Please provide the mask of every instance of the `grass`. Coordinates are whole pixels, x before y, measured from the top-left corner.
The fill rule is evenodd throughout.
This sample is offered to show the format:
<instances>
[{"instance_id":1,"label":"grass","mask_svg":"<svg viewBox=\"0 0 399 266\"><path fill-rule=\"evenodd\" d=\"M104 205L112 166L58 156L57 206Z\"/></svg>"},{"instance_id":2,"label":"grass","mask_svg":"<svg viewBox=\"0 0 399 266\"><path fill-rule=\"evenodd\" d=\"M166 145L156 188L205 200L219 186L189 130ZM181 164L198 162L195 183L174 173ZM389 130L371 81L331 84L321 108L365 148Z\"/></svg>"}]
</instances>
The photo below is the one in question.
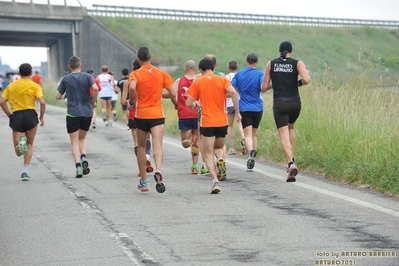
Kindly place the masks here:
<instances>
[{"instance_id":1,"label":"grass","mask_svg":"<svg viewBox=\"0 0 399 266\"><path fill-rule=\"evenodd\" d=\"M293 27L278 25L248 25L183 21L175 21L123 18L96 17L103 23L123 39L135 47L144 46L150 47L154 56L153 62L158 63L183 65L188 59L200 60L205 54L212 53L217 55L219 71L227 71L228 60L236 59L242 69L247 52L256 51L260 59L258 66L262 71L268 61L278 56L278 46L282 40L290 40L293 44L293 57L304 61L311 75L312 81L308 86L301 87L302 111L295 128L297 139L295 159L301 170L322 175L327 178L357 186L365 186L382 193L399 197L399 172L397 151L399 150L399 122L397 118L399 111L398 72L399 53L391 45L399 41L398 30L390 30L366 28L343 28ZM265 106L263 117L258 133L258 154L261 159L281 165L285 165L281 144L275 127L272 111L272 91L262 94ZM179 135L177 114L169 100L165 100L166 132L172 135ZM44 87L45 95L50 91L50 98L54 99L55 85L48 86L47 82ZM180 70L172 74L175 79L184 73ZM236 147L239 147L239 138L236 138ZM119 105L118 118L122 119ZM46 96L48 103L53 102ZM235 136L239 135L237 127Z\"/></svg>"}]
</instances>

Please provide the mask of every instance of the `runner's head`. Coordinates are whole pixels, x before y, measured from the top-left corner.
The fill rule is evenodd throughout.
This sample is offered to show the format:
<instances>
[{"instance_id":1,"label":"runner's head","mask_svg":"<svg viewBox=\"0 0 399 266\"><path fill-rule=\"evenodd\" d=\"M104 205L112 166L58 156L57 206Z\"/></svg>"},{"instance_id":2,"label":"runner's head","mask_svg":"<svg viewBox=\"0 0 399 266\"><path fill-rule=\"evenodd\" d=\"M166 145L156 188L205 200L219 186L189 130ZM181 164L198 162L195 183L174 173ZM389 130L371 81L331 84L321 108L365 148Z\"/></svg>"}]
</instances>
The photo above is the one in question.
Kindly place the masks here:
<instances>
[{"instance_id":1,"label":"runner's head","mask_svg":"<svg viewBox=\"0 0 399 266\"><path fill-rule=\"evenodd\" d=\"M138 61L137 58L133 61L132 66L133 71L139 69L141 66Z\"/></svg>"},{"instance_id":2,"label":"runner's head","mask_svg":"<svg viewBox=\"0 0 399 266\"><path fill-rule=\"evenodd\" d=\"M292 44L290 42L286 41L285 41L281 43L279 47L279 51L282 58L285 58L287 53L292 53Z\"/></svg>"},{"instance_id":3,"label":"runner's head","mask_svg":"<svg viewBox=\"0 0 399 266\"><path fill-rule=\"evenodd\" d=\"M81 60L80 58L76 56L72 56L71 58L70 56L69 63L69 67L73 70L77 70L75 69L81 68Z\"/></svg>"},{"instance_id":4,"label":"runner's head","mask_svg":"<svg viewBox=\"0 0 399 266\"><path fill-rule=\"evenodd\" d=\"M139 61L144 62L149 62L151 59L151 53L149 48L147 47L140 47L137 51L136 55Z\"/></svg>"},{"instance_id":5,"label":"runner's head","mask_svg":"<svg viewBox=\"0 0 399 266\"><path fill-rule=\"evenodd\" d=\"M28 63L24 63L20 65L19 69L19 73L21 76L22 77L26 77L31 75L32 73L32 68L30 64Z\"/></svg>"},{"instance_id":6,"label":"runner's head","mask_svg":"<svg viewBox=\"0 0 399 266\"><path fill-rule=\"evenodd\" d=\"M123 76L127 76L129 74L129 70L127 68L123 68L122 70L122 74Z\"/></svg>"},{"instance_id":7,"label":"runner's head","mask_svg":"<svg viewBox=\"0 0 399 266\"><path fill-rule=\"evenodd\" d=\"M202 71L212 70L213 72L214 68L214 63L211 59L205 58L203 59L199 62L199 69Z\"/></svg>"},{"instance_id":8,"label":"runner's head","mask_svg":"<svg viewBox=\"0 0 399 266\"><path fill-rule=\"evenodd\" d=\"M246 60L248 63L249 64L254 64L258 62L258 55L254 52L250 52L247 56Z\"/></svg>"},{"instance_id":9,"label":"runner's head","mask_svg":"<svg viewBox=\"0 0 399 266\"><path fill-rule=\"evenodd\" d=\"M193 71L191 72L196 72L197 68L196 66L196 62L193 60L188 60L185 64L185 71L188 72Z\"/></svg>"},{"instance_id":10,"label":"runner's head","mask_svg":"<svg viewBox=\"0 0 399 266\"><path fill-rule=\"evenodd\" d=\"M102 72L104 73L108 73L108 66L107 65L103 65L101 68Z\"/></svg>"}]
</instances>

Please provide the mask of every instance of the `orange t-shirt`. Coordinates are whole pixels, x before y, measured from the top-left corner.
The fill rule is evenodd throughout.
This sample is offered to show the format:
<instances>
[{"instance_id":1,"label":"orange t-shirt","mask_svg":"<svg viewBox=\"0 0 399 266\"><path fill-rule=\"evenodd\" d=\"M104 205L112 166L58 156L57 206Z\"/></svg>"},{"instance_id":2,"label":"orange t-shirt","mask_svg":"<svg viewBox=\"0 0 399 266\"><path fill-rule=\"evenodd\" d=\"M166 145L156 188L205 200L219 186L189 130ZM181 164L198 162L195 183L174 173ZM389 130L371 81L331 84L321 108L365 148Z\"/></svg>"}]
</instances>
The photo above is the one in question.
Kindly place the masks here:
<instances>
[{"instance_id":1,"label":"orange t-shirt","mask_svg":"<svg viewBox=\"0 0 399 266\"><path fill-rule=\"evenodd\" d=\"M228 87L232 84L224 77L209 73L204 75L198 79L194 81L192 85L188 88L187 94L195 100L200 100L201 104L201 111L202 111L200 123L200 127L220 127L227 126L228 124L226 113L226 95Z\"/></svg>"},{"instance_id":2,"label":"orange t-shirt","mask_svg":"<svg viewBox=\"0 0 399 266\"><path fill-rule=\"evenodd\" d=\"M36 74L31 77L32 81L33 81L38 84L40 85L41 84L42 76L41 76L37 74Z\"/></svg>"},{"instance_id":3,"label":"orange t-shirt","mask_svg":"<svg viewBox=\"0 0 399 266\"><path fill-rule=\"evenodd\" d=\"M168 74L164 71L150 64L143 66L130 74L129 79L129 85L132 79L137 81L136 90L136 112L135 117L141 119L157 119L165 117L162 104L162 93L164 88L170 91L170 88L174 82L173 78Z\"/></svg>"}]
</instances>

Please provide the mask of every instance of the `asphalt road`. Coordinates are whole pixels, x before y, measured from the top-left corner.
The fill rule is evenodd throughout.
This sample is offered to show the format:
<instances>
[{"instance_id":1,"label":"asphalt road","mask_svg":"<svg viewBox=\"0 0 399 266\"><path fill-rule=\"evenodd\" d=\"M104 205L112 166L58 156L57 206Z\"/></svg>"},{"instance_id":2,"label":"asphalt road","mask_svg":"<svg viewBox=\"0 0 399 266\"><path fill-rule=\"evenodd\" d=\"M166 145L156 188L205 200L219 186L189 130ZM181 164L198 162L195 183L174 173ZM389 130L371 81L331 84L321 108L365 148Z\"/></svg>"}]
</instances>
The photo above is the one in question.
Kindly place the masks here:
<instances>
[{"instance_id":1,"label":"asphalt road","mask_svg":"<svg viewBox=\"0 0 399 266\"><path fill-rule=\"evenodd\" d=\"M22 159L15 156L12 145L11 131L8 127L8 118L0 111L0 265L119 265L330 265L399 265L399 200L378 194L363 188L356 188L327 181L320 177L300 173L295 183L285 183L286 169L257 161L254 173L246 173L246 159L239 155L227 157L227 180L221 183L221 194L214 195L210 194L212 182L210 177L190 175L190 151L181 147L179 138L171 136L164 136L164 165L162 169L167 190L162 195L156 192L153 177L149 177L150 193L144 194L137 189L137 164L130 132L119 122L112 127L107 127L99 120L97 128L88 133L87 144L91 173L80 180L75 178L75 168L65 127L65 109L48 106L45 118L45 126L39 128L34 147L34 155L29 172L32 180L25 182L20 181Z\"/></svg>"}]
</instances>

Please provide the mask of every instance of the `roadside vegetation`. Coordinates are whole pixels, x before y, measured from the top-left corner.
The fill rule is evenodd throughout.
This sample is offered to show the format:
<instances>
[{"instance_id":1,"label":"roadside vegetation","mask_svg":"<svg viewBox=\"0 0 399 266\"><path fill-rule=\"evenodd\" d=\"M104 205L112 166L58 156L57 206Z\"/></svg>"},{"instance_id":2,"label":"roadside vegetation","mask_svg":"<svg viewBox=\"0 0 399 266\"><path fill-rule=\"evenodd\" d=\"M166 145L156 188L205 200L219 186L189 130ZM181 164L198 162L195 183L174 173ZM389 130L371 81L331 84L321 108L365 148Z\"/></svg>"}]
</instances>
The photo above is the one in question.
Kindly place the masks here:
<instances>
[{"instance_id":1,"label":"roadside vegetation","mask_svg":"<svg viewBox=\"0 0 399 266\"><path fill-rule=\"evenodd\" d=\"M244 60L247 53L253 51L258 53L260 61L258 66L262 71L268 61L278 56L278 47L281 41L290 40L293 44L293 57L304 61L313 79L309 85L300 88L302 100L302 113L296 124L297 144L295 159L301 170L321 175L326 178L358 186L367 187L380 192L399 197L399 171L397 150L399 150L399 95L398 70L399 53L391 45L399 41L399 32L395 30L360 28L293 27L278 25L253 25L119 18L97 17L97 19L134 47L147 46L152 50L155 63L181 66L190 58L198 62L205 54L211 53L217 55L219 71L226 72L228 60L234 59L238 61L241 69L245 66ZM264 115L259 129L258 144L258 155L264 160L285 166L284 158L272 115L272 90L262 95L265 104ZM165 100L166 130L168 134L178 136L177 114L169 100ZM44 86L47 102L54 103L55 86L47 81ZM171 75L176 78L183 74L182 67ZM121 121L121 111L119 106L118 113ZM236 147L240 147L237 137Z\"/></svg>"}]
</instances>

